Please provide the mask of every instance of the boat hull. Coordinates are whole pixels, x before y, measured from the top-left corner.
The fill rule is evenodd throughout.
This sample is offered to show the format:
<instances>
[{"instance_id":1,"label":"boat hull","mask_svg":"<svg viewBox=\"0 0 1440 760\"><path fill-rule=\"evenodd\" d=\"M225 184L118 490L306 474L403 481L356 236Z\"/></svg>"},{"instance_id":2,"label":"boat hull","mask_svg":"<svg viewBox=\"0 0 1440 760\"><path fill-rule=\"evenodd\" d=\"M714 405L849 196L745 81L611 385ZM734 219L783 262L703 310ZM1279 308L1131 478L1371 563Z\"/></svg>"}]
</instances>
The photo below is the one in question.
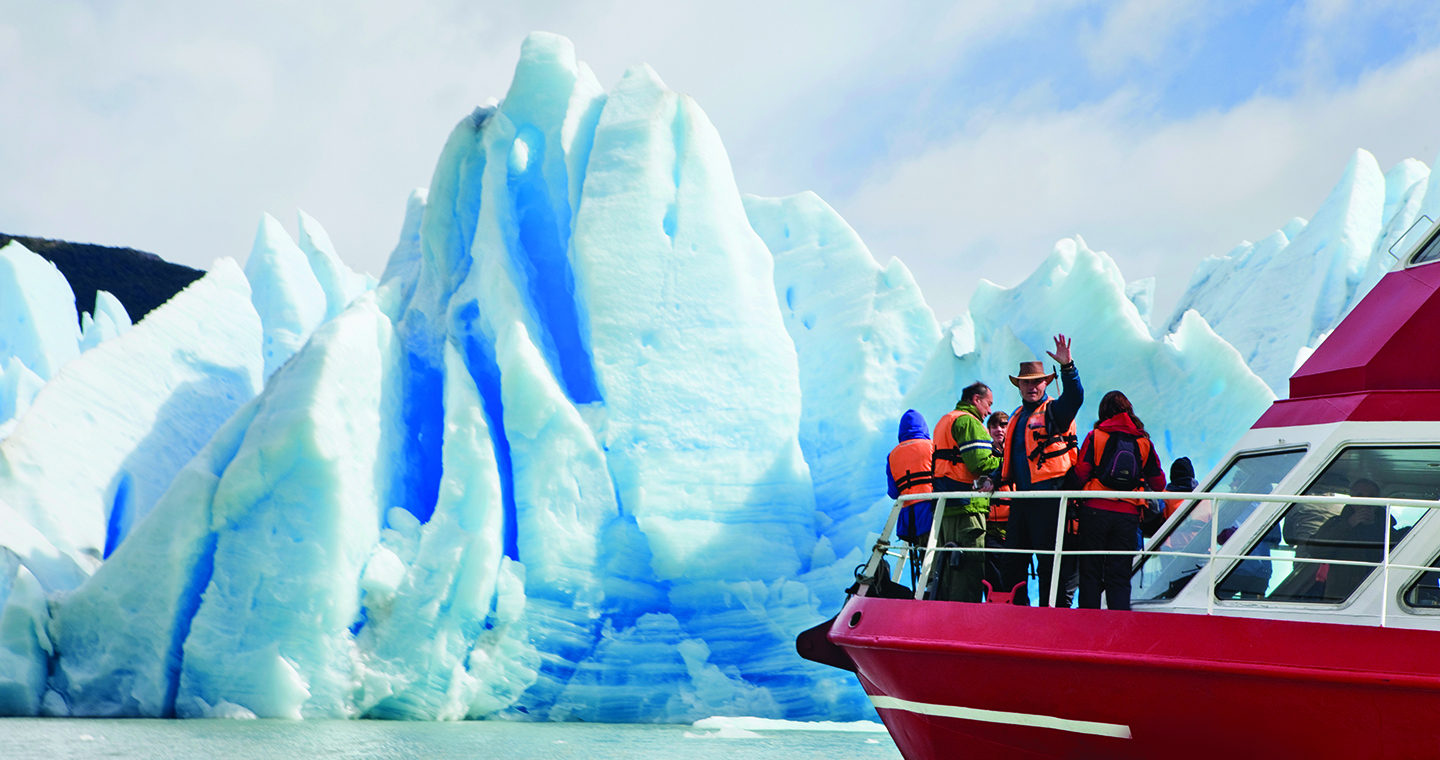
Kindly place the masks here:
<instances>
[{"instance_id":1,"label":"boat hull","mask_svg":"<svg viewBox=\"0 0 1440 760\"><path fill-rule=\"evenodd\" d=\"M1440 632L1218 616L1056 609L852 597L830 628L829 640L845 651L904 756L910 760L957 758L1343 757L1348 758L1437 757L1440 747Z\"/></svg>"}]
</instances>

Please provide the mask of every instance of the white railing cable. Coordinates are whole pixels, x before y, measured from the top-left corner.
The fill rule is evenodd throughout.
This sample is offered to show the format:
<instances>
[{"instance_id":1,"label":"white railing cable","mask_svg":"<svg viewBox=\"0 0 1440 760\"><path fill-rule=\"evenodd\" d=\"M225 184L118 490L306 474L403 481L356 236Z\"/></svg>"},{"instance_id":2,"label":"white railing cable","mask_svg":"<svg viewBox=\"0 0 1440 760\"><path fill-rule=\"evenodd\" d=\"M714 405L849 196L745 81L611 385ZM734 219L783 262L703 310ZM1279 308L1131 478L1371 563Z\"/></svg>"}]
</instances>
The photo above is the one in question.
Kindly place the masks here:
<instances>
[{"instance_id":1,"label":"white railing cable","mask_svg":"<svg viewBox=\"0 0 1440 760\"><path fill-rule=\"evenodd\" d=\"M1084 491L1066 490L986 493L968 492L948 492L903 495L896 500L861 579L861 594L876 577L880 563L887 556L905 556L912 547L893 548L888 539L897 525L901 509L909 502L935 500L936 506L919 578L915 579L915 599L922 599L939 553L962 552L1010 554L1050 554L1052 558L1049 604L1053 607L1058 600L1061 556L1110 556L1190 558L1206 560L1208 584L1206 614L1213 614L1217 579L1216 560L1230 558L1245 559L1233 543L1231 553L1221 554L1218 504L1211 509L1209 551L1205 553L1162 550L1155 548L1132 550L1063 550L1066 525L1066 508L1070 499L1108 498L1113 499L1180 499L1188 502L1200 500L1300 504L1329 504L1385 507L1385 525L1390 525L1392 507L1440 509L1440 501L1336 496L1232 493L1224 492ZM974 498L1017 500L1059 500L1055 542L1052 550L937 546L947 500ZM1387 625L1390 570L1427 572L1440 568L1390 562L1391 531L1385 530L1383 562L1296 557L1280 560L1294 563L1378 567L1382 569L1382 602L1380 626Z\"/></svg>"}]
</instances>

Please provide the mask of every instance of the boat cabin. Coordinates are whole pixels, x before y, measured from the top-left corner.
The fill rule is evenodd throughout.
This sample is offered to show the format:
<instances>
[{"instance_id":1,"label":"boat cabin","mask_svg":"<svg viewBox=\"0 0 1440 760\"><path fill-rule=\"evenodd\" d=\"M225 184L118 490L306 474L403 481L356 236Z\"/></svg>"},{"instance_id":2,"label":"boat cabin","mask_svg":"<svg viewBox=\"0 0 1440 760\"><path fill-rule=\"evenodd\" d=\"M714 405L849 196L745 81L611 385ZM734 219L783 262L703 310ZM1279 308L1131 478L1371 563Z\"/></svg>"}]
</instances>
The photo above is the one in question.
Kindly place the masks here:
<instances>
[{"instance_id":1,"label":"boat cabin","mask_svg":"<svg viewBox=\"0 0 1440 760\"><path fill-rule=\"evenodd\" d=\"M1289 398L1276 401L1201 485L1201 491L1242 494L1287 494L1404 500L1440 500L1440 362L1433 353L1440 328L1440 229L1437 225L1414 248L1403 265L1385 276L1291 377ZM1132 609L1373 625L1440 630L1440 518L1421 506L1261 502L1239 497L1192 500L1174 514L1145 548L1155 553L1137 561L1132 581ZM1174 555L1208 553L1213 537L1221 544L1214 568L1204 557ZM1388 570L1362 563L1390 563Z\"/></svg>"}]
</instances>

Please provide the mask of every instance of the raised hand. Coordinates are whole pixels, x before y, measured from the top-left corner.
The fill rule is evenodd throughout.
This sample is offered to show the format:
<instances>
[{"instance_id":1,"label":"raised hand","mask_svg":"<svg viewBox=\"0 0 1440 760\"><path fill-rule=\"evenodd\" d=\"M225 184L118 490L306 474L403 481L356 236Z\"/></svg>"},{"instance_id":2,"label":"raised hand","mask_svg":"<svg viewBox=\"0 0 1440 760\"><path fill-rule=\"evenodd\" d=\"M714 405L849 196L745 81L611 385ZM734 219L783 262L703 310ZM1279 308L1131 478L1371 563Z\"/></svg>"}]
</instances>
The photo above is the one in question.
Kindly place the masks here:
<instances>
[{"instance_id":1,"label":"raised hand","mask_svg":"<svg viewBox=\"0 0 1440 760\"><path fill-rule=\"evenodd\" d=\"M1072 360L1071 351L1071 340L1067 339L1063 334L1057 334L1054 338L1056 349L1054 352L1046 352L1049 356L1061 365L1069 364Z\"/></svg>"}]
</instances>

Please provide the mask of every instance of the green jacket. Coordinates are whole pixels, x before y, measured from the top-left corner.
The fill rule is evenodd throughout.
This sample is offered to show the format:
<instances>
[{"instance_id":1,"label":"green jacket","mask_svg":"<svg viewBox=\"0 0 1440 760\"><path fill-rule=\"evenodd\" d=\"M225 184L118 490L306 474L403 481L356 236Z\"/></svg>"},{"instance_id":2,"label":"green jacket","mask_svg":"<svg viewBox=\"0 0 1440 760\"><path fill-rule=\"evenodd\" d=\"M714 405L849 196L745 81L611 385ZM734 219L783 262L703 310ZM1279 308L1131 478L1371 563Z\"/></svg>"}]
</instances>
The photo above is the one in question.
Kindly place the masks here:
<instances>
[{"instance_id":1,"label":"green jacket","mask_svg":"<svg viewBox=\"0 0 1440 760\"><path fill-rule=\"evenodd\" d=\"M952 435L960 450L960 456L969 471L978 475L993 472L1001 466L1001 459L995 455L991 437L978 411L973 404L961 402L956 405L955 410L967 413L955 416L952 425ZM962 511L977 514L986 514L989 510L989 498L981 496L969 499ZM946 506L947 512L958 506L951 500Z\"/></svg>"}]
</instances>

